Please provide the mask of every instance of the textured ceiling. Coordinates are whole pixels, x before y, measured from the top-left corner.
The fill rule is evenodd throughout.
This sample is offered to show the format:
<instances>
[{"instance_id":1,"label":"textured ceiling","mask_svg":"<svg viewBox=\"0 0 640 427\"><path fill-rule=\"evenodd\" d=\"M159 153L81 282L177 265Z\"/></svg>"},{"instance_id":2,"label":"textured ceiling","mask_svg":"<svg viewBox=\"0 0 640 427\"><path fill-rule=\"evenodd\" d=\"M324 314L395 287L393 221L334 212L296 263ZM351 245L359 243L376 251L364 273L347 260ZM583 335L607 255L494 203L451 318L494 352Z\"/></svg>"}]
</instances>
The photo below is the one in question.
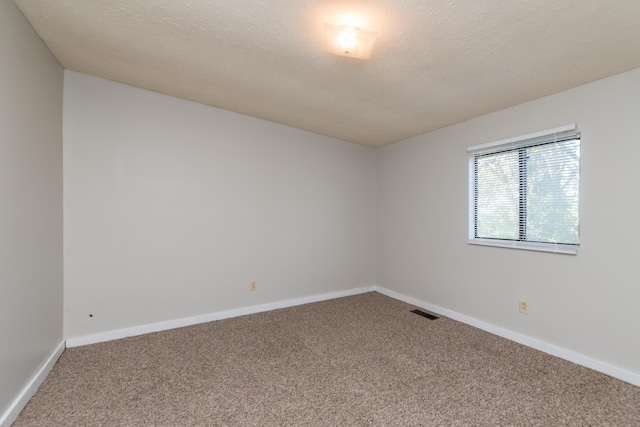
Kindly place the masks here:
<instances>
[{"instance_id":1,"label":"textured ceiling","mask_svg":"<svg viewBox=\"0 0 640 427\"><path fill-rule=\"evenodd\" d=\"M66 68L374 147L390 143L566 89L640 66L640 0L380 0L358 1L316 0L15 0L49 48ZM346 14L359 17L361 29L378 33L371 60L361 60L331 55L324 50L323 23L342 24Z\"/></svg>"}]
</instances>

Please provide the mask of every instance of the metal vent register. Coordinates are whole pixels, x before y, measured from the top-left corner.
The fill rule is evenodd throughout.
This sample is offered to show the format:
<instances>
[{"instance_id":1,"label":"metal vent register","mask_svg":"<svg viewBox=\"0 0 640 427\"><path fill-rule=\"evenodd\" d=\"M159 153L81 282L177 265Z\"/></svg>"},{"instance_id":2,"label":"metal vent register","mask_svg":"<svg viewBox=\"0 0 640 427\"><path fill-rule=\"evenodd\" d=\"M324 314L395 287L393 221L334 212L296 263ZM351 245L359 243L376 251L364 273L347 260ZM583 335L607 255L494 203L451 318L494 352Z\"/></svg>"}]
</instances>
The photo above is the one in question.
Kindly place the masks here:
<instances>
[{"instance_id":1,"label":"metal vent register","mask_svg":"<svg viewBox=\"0 0 640 427\"><path fill-rule=\"evenodd\" d=\"M418 309L414 309L416 310L412 310L411 313L414 313L424 317L430 320L434 320L438 319L438 317L429 313L423 311Z\"/></svg>"}]
</instances>

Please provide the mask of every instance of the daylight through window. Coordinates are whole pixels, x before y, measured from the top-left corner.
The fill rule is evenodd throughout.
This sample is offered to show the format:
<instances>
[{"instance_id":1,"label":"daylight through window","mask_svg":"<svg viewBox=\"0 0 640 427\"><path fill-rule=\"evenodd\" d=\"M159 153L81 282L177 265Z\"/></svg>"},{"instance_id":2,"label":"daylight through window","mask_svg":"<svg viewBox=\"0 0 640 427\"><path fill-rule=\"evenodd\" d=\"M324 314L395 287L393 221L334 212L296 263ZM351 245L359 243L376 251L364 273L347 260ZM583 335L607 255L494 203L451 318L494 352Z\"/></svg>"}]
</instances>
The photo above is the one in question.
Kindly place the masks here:
<instances>
[{"instance_id":1,"label":"daylight through window","mask_svg":"<svg viewBox=\"0 0 640 427\"><path fill-rule=\"evenodd\" d=\"M517 138L468 148L470 193L469 243L576 254L579 243L579 202L580 136L574 125Z\"/></svg>"}]
</instances>

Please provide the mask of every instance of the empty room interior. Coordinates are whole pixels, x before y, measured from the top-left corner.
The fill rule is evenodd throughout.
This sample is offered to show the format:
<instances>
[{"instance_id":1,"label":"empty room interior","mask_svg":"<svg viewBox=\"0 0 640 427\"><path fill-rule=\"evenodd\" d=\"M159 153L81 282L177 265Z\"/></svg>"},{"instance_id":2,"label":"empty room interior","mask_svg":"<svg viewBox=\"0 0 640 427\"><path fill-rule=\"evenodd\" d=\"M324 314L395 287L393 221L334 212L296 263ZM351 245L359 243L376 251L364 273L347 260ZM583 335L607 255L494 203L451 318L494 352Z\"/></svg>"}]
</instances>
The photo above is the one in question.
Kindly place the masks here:
<instances>
[{"instance_id":1,"label":"empty room interior","mask_svg":"<svg viewBox=\"0 0 640 427\"><path fill-rule=\"evenodd\" d=\"M640 207L639 137L634 132L640 115L640 2L581 0L524 2L454 0L296 1L0 0L0 427L42 425L640 425L640 283L638 273L640 229L632 224Z\"/></svg>"}]
</instances>

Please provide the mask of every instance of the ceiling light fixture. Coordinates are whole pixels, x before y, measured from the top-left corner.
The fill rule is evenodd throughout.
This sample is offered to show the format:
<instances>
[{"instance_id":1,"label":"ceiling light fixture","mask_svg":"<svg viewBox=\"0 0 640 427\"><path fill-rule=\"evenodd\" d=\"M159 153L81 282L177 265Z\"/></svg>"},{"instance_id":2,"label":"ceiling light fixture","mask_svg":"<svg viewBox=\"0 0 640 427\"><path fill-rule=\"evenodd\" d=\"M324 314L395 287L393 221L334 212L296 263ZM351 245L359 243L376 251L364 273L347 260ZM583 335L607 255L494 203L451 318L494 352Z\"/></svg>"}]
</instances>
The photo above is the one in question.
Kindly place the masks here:
<instances>
[{"instance_id":1,"label":"ceiling light fixture","mask_svg":"<svg viewBox=\"0 0 640 427\"><path fill-rule=\"evenodd\" d=\"M345 25L334 25L325 23L324 27L327 35L327 43L326 47L327 51L333 54L361 59L370 59L373 47L376 37L376 33L364 31L357 27Z\"/></svg>"}]
</instances>

